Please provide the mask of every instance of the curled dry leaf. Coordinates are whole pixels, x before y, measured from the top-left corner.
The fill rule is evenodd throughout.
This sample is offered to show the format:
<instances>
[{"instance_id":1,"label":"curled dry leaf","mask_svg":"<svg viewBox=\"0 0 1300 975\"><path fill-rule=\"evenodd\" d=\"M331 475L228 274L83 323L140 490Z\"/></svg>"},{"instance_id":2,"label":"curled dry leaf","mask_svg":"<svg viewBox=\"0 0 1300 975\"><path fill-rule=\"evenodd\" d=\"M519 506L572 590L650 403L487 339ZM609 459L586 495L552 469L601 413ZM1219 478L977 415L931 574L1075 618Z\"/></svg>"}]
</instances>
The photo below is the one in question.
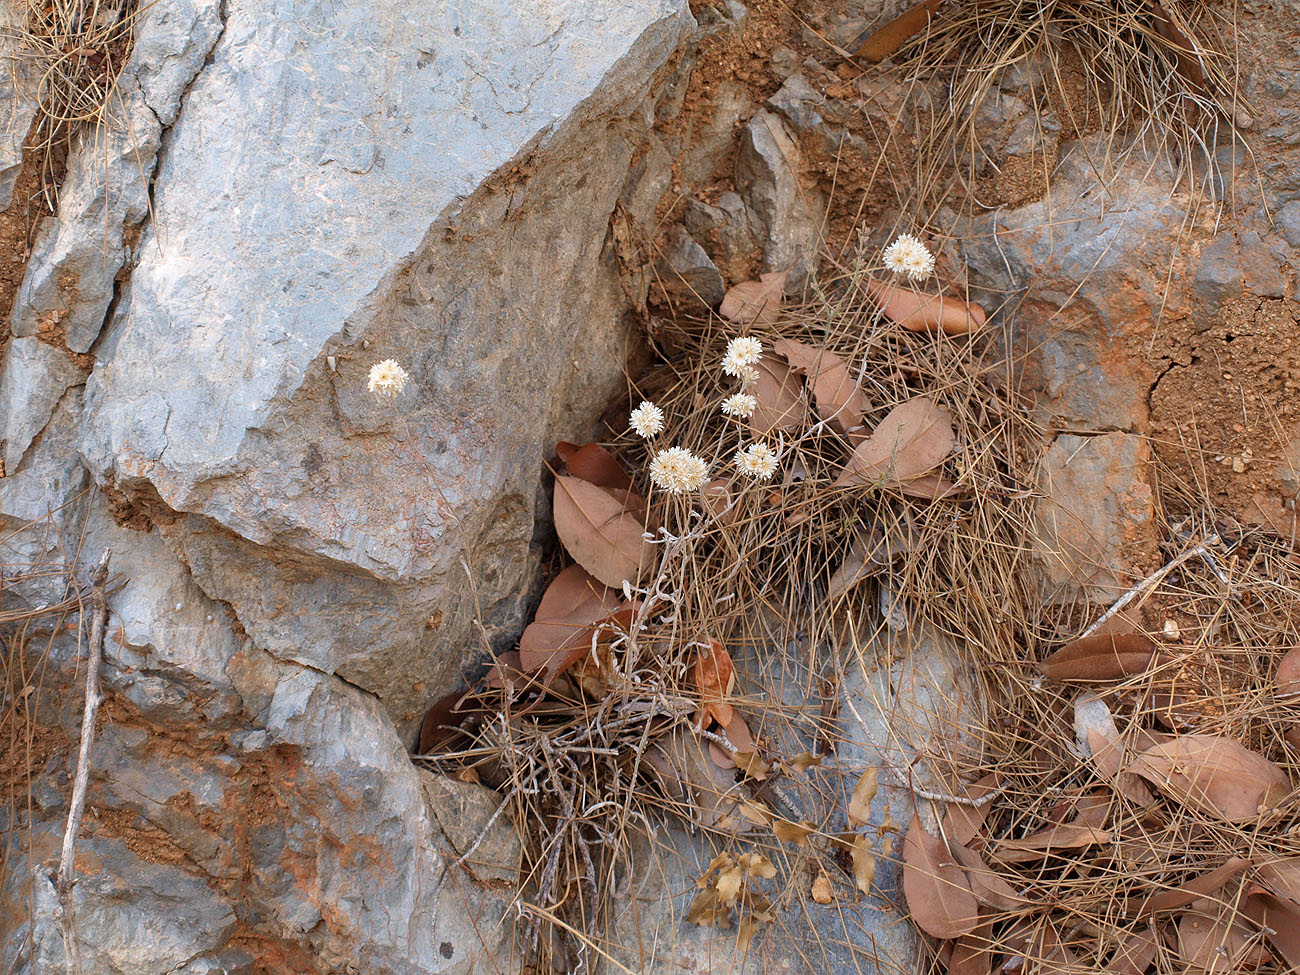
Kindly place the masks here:
<instances>
[{"instance_id":1,"label":"curled dry leaf","mask_svg":"<svg viewBox=\"0 0 1300 975\"><path fill-rule=\"evenodd\" d=\"M1112 839L1109 832L1082 824L1063 823L1045 829L1019 840L1006 839L998 841L993 851L1000 861L1011 863L1032 861L1046 858L1057 852L1108 843Z\"/></svg>"},{"instance_id":2,"label":"curled dry leaf","mask_svg":"<svg viewBox=\"0 0 1300 975\"><path fill-rule=\"evenodd\" d=\"M706 721L711 716L726 728L733 720L733 708L724 701L734 686L734 667L729 654L719 641L710 641L707 647L698 652L694 669L694 677L700 700L702 719Z\"/></svg>"},{"instance_id":3,"label":"curled dry leaf","mask_svg":"<svg viewBox=\"0 0 1300 975\"><path fill-rule=\"evenodd\" d=\"M1279 665L1275 677L1274 694L1280 700L1293 700L1300 697L1300 648L1294 648L1285 655Z\"/></svg>"},{"instance_id":4,"label":"curled dry leaf","mask_svg":"<svg viewBox=\"0 0 1300 975\"><path fill-rule=\"evenodd\" d=\"M922 0L871 34L855 53L855 56L871 63L876 63L890 56L912 37L927 27L930 18L938 9L943 0Z\"/></svg>"},{"instance_id":5,"label":"curled dry leaf","mask_svg":"<svg viewBox=\"0 0 1300 975\"><path fill-rule=\"evenodd\" d=\"M956 864L944 841L923 829L919 817L914 817L903 845L903 889L908 908L914 923L928 934L938 938L957 938L974 930L978 924L978 904L963 870Z\"/></svg>"},{"instance_id":6,"label":"curled dry leaf","mask_svg":"<svg viewBox=\"0 0 1300 975\"><path fill-rule=\"evenodd\" d=\"M847 813L847 817L850 824L855 827L865 825L869 822L870 814L870 804L878 790L878 781L879 769L874 767L868 769L860 778L856 784L850 797Z\"/></svg>"},{"instance_id":7,"label":"curled dry leaf","mask_svg":"<svg viewBox=\"0 0 1300 975\"><path fill-rule=\"evenodd\" d=\"M421 724L417 754L429 754L437 751L448 742L459 735L459 726L471 712L458 710L457 706L466 695L466 691L456 691L442 697L427 712Z\"/></svg>"},{"instance_id":8,"label":"curled dry leaf","mask_svg":"<svg viewBox=\"0 0 1300 975\"><path fill-rule=\"evenodd\" d=\"M870 404L844 361L831 352L793 340L781 339L774 343L774 351L786 359L793 370L806 376L819 416L842 434L860 425Z\"/></svg>"},{"instance_id":9,"label":"curled dry leaf","mask_svg":"<svg viewBox=\"0 0 1300 975\"><path fill-rule=\"evenodd\" d=\"M606 585L618 588L626 581L636 583L643 572L649 568L654 557L654 546L643 538L647 526L644 500L625 491L622 499L611 491L572 476L557 476L555 480L554 518L557 534L568 553L595 578Z\"/></svg>"},{"instance_id":10,"label":"curled dry leaf","mask_svg":"<svg viewBox=\"0 0 1300 975\"><path fill-rule=\"evenodd\" d=\"M772 825L773 831L779 841L793 843L798 847L804 846L808 837L815 832L815 828L812 824L791 822L781 819L776 819Z\"/></svg>"},{"instance_id":11,"label":"curled dry leaf","mask_svg":"<svg viewBox=\"0 0 1300 975\"><path fill-rule=\"evenodd\" d=\"M1038 665L1041 674L1051 680L1078 682L1108 681L1143 672L1147 669L1155 648L1154 642L1144 635L1137 633L1092 635L1073 641L1050 655Z\"/></svg>"},{"instance_id":12,"label":"curled dry leaf","mask_svg":"<svg viewBox=\"0 0 1300 975\"><path fill-rule=\"evenodd\" d=\"M820 870L813 881L810 892L812 900L817 904L824 905L832 903L833 897L831 882L824 870Z\"/></svg>"},{"instance_id":13,"label":"curled dry leaf","mask_svg":"<svg viewBox=\"0 0 1300 975\"><path fill-rule=\"evenodd\" d=\"M774 431L792 432L803 428L807 411L802 382L786 362L776 356L764 354L756 365L758 378L751 392L758 403L749 421L750 428L756 437L765 436Z\"/></svg>"},{"instance_id":14,"label":"curled dry leaf","mask_svg":"<svg viewBox=\"0 0 1300 975\"><path fill-rule=\"evenodd\" d=\"M1252 822L1271 811L1291 790L1286 774L1278 766L1233 740L1212 735L1192 734L1182 736L1144 751L1133 763L1130 770L1141 776L1161 791L1196 809L1234 823Z\"/></svg>"},{"instance_id":15,"label":"curled dry leaf","mask_svg":"<svg viewBox=\"0 0 1300 975\"><path fill-rule=\"evenodd\" d=\"M877 863L876 857L871 851L871 838L864 834L857 834L853 840L849 851L853 868L855 886L864 894L870 894L875 875Z\"/></svg>"},{"instance_id":16,"label":"curled dry leaf","mask_svg":"<svg viewBox=\"0 0 1300 975\"><path fill-rule=\"evenodd\" d=\"M1273 860L1260 864L1255 871L1259 880L1274 893L1300 905L1300 857L1291 857Z\"/></svg>"},{"instance_id":17,"label":"curled dry leaf","mask_svg":"<svg viewBox=\"0 0 1300 975\"><path fill-rule=\"evenodd\" d=\"M561 440L556 447L557 457L565 466L568 474L600 487L612 490L632 490L632 481L618 461L603 447L594 443L579 445Z\"/></svg>"},{"instance_id":18,"label":"curled dry leaf","mask_svg":"<svg viewBox=\"0 0 1300 975\"><path fill-rule=\"evenodd\" d=\"M949 456L956 441L948 412L927 397L916 397L892 409L868 439L858 445L835 486L871 485L894 486L932 471Z\"/></svg>"},{"instance_id":19,"label":"curled dry leaf","mask_svg":"<svg viewBox=\"0 0 1300 975\"><path fill-rule=\"evenodd\" d=\"M806 771L811 767L820 767L822 760L820 756L815 756L808 752L802 752L789 761L789 765L795 769L802 772Z\"/></svg>"},{"instance_id":20,"label":"curled dry leaf","mask_svg":"<svg viewBox=\"0 0 1300 975\"><path fill-rule=\"evenodd\" d=\"M759 280L742 282L727 290L718 312L725 318L740 325L771 325L779 319L788 271L762 273Z\"/></svg>"},{"instance_id":21,"label":"curled dry leaf","mask_svg":"<svg viewBox=\"0 0 1300 975\"><path fill-rule=\"evenodd\" d=\"M986 316L982 307L958 298L920 293L895 282L880 282L873 280L868 283L869 293L885 316L909 331L932 331L940 328L949 335L962 335L978 330L985 324Z\"/></svg>"}]
</instances>

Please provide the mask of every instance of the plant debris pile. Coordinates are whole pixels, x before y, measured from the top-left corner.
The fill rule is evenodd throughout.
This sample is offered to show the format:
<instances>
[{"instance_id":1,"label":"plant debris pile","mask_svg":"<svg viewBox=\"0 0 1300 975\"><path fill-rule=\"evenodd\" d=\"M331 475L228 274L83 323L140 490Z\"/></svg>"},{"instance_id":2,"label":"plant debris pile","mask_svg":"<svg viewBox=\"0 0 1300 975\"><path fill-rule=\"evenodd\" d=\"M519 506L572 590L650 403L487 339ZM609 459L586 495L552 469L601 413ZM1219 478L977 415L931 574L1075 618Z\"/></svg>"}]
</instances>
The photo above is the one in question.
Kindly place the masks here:
<instances>
[{"instance_id":1,"label":"plant debris pile","mask_svg":"<svg viewBox=\"0 0 1300 975\"><path fill-rule=\"evenodd\" d=\"M993 618L1022 614L1011 579L1022 548L1032 496L1023 482L1031 431L1004 375L983 362L985 312L928 284L915 285L859 261L801 307L782 307L783 274L733 287L717 320L659 323L653 337L663 362L640 381L632 428L606 445L560 443L556 452L554 516L557 533L573 563L555 575L520 643L467 692L445 697L426 717L418 752L430 766L500 789L531 850L520 910L532 925L527 944L544 970L572 970L609 943L615 892L644 845L664 823L703 832L714 851L686 920L736 929L739 952L784 910L869 894L884 834L866 823L881 768L898 779L948 777L946 771L838 766L838 688L873 634L926 626L963 639L1011 640Z\"/></svg>"}]
</instances>

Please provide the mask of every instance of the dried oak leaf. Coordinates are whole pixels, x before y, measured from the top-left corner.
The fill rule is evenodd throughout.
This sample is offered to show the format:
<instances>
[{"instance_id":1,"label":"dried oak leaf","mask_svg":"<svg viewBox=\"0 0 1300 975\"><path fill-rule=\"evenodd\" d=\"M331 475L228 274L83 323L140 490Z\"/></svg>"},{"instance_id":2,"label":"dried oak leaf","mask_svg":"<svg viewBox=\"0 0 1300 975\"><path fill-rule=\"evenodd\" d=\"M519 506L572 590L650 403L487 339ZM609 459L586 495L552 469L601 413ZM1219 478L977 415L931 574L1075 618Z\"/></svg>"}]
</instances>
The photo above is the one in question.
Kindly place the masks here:
<instances>
[{"instance_id":1,"label":"dried oak leaf","mask_svg":"<svg viewBox=\"0 0 1300 975\"><path fill-rule=\"evenodd\" d=\"M935 14L943 0L924 0L911 7L871 34L854 55L871 63L876 63L890 56L912 37L927 27L930 17Z\"/></svg>"},{"instance_id":2,"label":"dried oak leaf","mask_svg":"<svg viewBox=\"0 0 1300 975\"><path fill-rule=\"evenodd\" d=\"M772 825L773 831L779 841L793 843L800 848L806 843L807 837L815 832L815 828L812 824L792 822L777 818Z\"/></svg>"},{"instance_id":3,"label":"dried oak leaf","mask_svg":"<svg viewBox=\"0 0 1300 975\"><path fill-rule=\"evenodd\" d=\"M1188 972L1222 974L1232 972L1254 970L1269 959L1269 953L1234 906L1225 905L1209 899L1202 899L1193 903L1179 919L1177 927L1178 952Z\"/></svg>"},{"instance_id":4,"label":"dried oak leaf","mask_svg":"<svg viewBox=\"0 0 1300 975\"><path fill-rule=\"evenodd\" d=\"M756 437L765 436L773 431L791 432L801 429L805 422L807 406L804 396L803 383L786 362L775 356L763 354L755 367L758 378L751 391L756 400L756 407L748 422L751 430Z\"/></svg>"},{"instance_id":5,"label":"dried oak leaf","mask_svg":"<svg viewBox=\"0 0 1300 975\"><path fill-rule=\"evenodd\" d=\"M698 691L703 721L711 716L725 727L731 724L733 717L733 708L724 701L734 686L734 667L728 651L718 641L709 641L708 647L699 650L694 667L694 679Z\"/></svg>"},{"instance_id":6,"label":"dried oak leaf","mask_svg":"<svg viewBox=\"0 0 1300 975\"><path fill-rule=\"evenodd\" d=\"M1154 935L1149 931L1144 930L1131 933L1116 950L1107 964L1107 972L1111 975L1144 975L1154 959L1159 947Z\"/></svg>"},{"instance_id":7,"label":"dried oak leaf","mask_svg":"<svg viewBox=\"0 0 1300 975\"><path fill-rule=\"evenodd\" d=\"M945 843L922 827L919 817L914 817L903 845L903 889L908 908L914 923L928 934L938 938L957 938L974 930L979 923L978 904L964 872L955 862Z\"/></svg>"},{"instance_id":8,"label":"dried oak leaf","mask_svg":"<svg viewBox=\"0 0 1300 975\"><path fill-rule=\"evenodd\" d=\"M618 589L626 580L635 584L654 559L654 546L642 537L648 527L644 500L629 492L615 492L572 476L557 476L555 480L554 519L557 534L569 555L600 582Z\"/></svg>"},{"instance_id":9,"label":"dried oak leaf","mask_svg":"<svg viewBox=\"0 0 1300 975\"><path fill-rule=\"evenodd\" d=\"M725 318L740 325L771 325L779 319L788 271L761 273L760 279L742 282L727 290L718 312Z\"/></svg>"},{"instance_id":10,"label":"dried oak leaf","mask_svg":"<svg viewBox=\"0 0 1300 975\"><path fill-rule=\"evenodd\" d=\"M557 456L565 466L568 474L600 487L613 490L630 490L633 482L618 461L603 447L594 443L578 444L562 441L556 445Z\"/></svg>"},{"instance_id":11,"label":"dried oak leaf","mask_svg":"<svg viewBox=\"0 0 1300 975\"><path fill-rule=\"evenodd\" d=\"M1235 823L1252 822L1275 807L1292 790L1286 774L1275 764L1233 740L1212 735L1188 734L1141 752L1129 770L1142 776L1159 790L1198 810Z\"/></svg>"},{"instance_id":12,"label":"dried oak leaf","mask_svg":"<svg viewBox=\"0 0 1300 975\"><path fill-rule=\"evenodd\" d=\"M1077 639L1051 654L1038 665L1041 674L1051 680L1081 682L1108 681L1143 672L1147 669L1155 649L1154 641L1142 634L1136 633L1100 634Z\"/></svg>"},{"instance_id":13,"label":"dried oak leaf","mask_svg":"<svg viewBox=\"0 0 1300 975\"><path fill-rule=\"evenodd\" d=\"M926 397L916 397L896 407L888 413L868 439L858 445L835 486L873 485L894 486L928 473L941 464L950 454L956 440L948 412Z\"/></svg>"},{"instance_id":14,"label":"dried oak leaf","mask_svg":"<svg viewBox=\"0 0 1300 975\"><path fill-rule=\"evenodd\" d=\"M992 925L983 925L979 928L955 941L947 969L947 975L989 975L993 968L995 958Z\"/></svg>"},{"instance_id":15,"label":"dried oak leaf","mask_svg":"<svg viewBox=\"0 0 1300 975\"><path fill-rule=\"evenodd\" d=\"M1256 871L1257 878L1274 893L1300 905L1300 857L1289 857L1274 860L1258 865Z\"/></svg>"},{"instance_id":16,"label":"dried oak leaf","mask_svg":"<svg viewBox=\"0 0 1300 975\"><path fill-rule=\"evenodd\" d=\"M944 816L942 833L953 846L967 846L983 832L990 803L977 806L953 803L948 806ZM961 789L959 795L973 801L978 801L999 787L999 779L996 773L991 773Z\"/></svg>"},{"instance_id":17,"label":"dried oak leaf","mask_svg":"<svg viewBox=\"0 0 1300 975\"><path fill-rule=\"evenodd\" d=\"M810 894L813 901L818 904L825 905L832 903L833 897L831 882L825 871L821 870L814 879L811 886Z\"/></svg>"},{"instance_id":18,"label":"dried oak leaf","mask_svg":"<svg viewBox=\"0 0 1300 975\"><path fill-rule=\"evenodd\" d=\"M842 434L861 424L870 404L844 361L831 352L790 339L781 339L774 343L773 350L788 361L794 371L806 377L819 416Z\"/></svg>"},{"instance_id":19,"label":"dried oak leaf","mask_svg":"<svg viewBox=\"0 0 1300 975\"><path fill-rule=\"evenodd\" d=\"M462 711L457 706L466 695L466 691L456 691L444 696L434 703L424 717L421 726L417 754L429 754L439 750L447 742L455 738L461 733L459 727L466 717L478 710L477 708Z\"/></svg>"},{"instance_id":20,"label":"dried oak leaf","mask_svg":"<svg viewBox=\"0 0 1300 975\"><path fill-rule=\"evenodd\" d=\"M1016 892L1009 882L996 872L975 852L964 846L953 845L951 849L957 862L964 868L973 894L981 904L1002 911L1016 911L1035 903Z\"/></svg>"},{"instance_id":21,"label":"dried oak leaf","mask_svg":"<svg viewBox=\"0 0 1300 975\"><path fill-rule=\"evenodd\" d=\"M1200 899L1210 897L1239 875L1250 865L1250 861L1237 856L1173 889L1160 890L1143 898L1130 898L1124 908L1126 916L1140 917L1182 909Z\"/></svg>"},{"instance_id":22,"label":"dried oak leaf","mask_svg":"<svg viewBox=\"0 0 1300 975\"><path fill-rule=\"evenodd\" d=\"M919 293L896 283L871 280L868 284L868 291L885 316L907 330L916 332L940 329L951 335L962 335L978 330L985 324L986 314L981 306L953 297Z\"/></svg>"}]
</instances>

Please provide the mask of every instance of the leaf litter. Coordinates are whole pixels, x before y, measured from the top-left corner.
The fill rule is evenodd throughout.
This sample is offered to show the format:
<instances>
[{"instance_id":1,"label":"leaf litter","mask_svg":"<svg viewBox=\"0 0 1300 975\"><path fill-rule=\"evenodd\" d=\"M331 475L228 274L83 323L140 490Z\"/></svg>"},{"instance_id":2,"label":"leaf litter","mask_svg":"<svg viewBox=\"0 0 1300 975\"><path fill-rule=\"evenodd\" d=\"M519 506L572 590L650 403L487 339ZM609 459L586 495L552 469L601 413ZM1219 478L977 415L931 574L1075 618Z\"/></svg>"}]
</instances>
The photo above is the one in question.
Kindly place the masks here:
<instances>
[{"instance_id":1,"label":"leaf litter","mask_svg":"<svg viewBox=\"0 0 1300 975\"><path fill-rule=\"evenodd\" d=\"M772 279L732 294L731 318L762 342L749 421L727 420L716 407L731 388L715 368L728 337L712 323L666 322L656 336L663 359L637 382L669 416L669 435L713 461L708 484L696 497L656 494L644 474L652 448L619 430L606 444L557 444L553 517L569 564L555 574L523 638L466 691L443 698L425 720L420 761L500 790L530 849L521 902L529 952L554 970L573 970L608 946L615 879L660 823L696 831L713 850L682 920L735 932L737 947L754 951L790 911L837 910L846 899L892 897L929 941L936 973L1286 970L1300 950L1300 811L1296 803L1300 567L1285 540L1265 533L1233 541L1234 585L1225 593L1219 567L1228 545L1196 507L1168 532L1169 558L1214 535L1213 559L1186 562L1127 609L1122 626L1082 636L1090 611L1044 605L1029 585L1022 553L1031 549L1034 432L1023 407L981 359L980 337L912 330L881 311L869 277L854 272L839 284L838 307L791 306ZM988 702L971 744L947 757L929 748L919 758L940 793L917 789L910 772L888 764L842 764L835 691L853 657L842 652L848 634L881 626L882 593L912 617L965 640ZM798 644L825 679L807 681L807 702L792 707L765 678L764 656ZM727 456L756 436L773 438L782 459L771 485L748 484L724 468ZM919 808L905 831L872 804L902 789Z\"/></svg>"}]
</instances>

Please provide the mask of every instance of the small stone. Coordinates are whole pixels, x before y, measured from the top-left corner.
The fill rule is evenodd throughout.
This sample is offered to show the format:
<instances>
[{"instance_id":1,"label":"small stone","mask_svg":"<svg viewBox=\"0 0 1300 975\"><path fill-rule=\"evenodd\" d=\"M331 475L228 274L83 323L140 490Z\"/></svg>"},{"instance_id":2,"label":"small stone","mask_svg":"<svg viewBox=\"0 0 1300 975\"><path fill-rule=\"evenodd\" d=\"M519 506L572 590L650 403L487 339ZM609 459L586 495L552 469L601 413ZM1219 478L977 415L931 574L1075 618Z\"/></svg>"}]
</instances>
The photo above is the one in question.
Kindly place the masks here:
<instances>
[{"instance_id":1,"label":"small stone","mask_svg":"<svg viewBox=\"0 0 1300 975\"><path fill-rule=\"evenodd\" d=\"M1172 640L1176 640L1181 638L1181 630L1177 622L1171 618L1164 621L1163 632L1166 637Z\"/></svg>"},{"instance_id":2,"label":"small stone","mask_svg":"<svg viewBox=\"0 0 1300 975\"><path fill-rule=\"evenodd\" d=\"M833 899L831 884L828 876L824 871L820 871L812 883L811 892L812 899L817 903L823 905L832 903Z\"/></svg>"}]
</instances>

